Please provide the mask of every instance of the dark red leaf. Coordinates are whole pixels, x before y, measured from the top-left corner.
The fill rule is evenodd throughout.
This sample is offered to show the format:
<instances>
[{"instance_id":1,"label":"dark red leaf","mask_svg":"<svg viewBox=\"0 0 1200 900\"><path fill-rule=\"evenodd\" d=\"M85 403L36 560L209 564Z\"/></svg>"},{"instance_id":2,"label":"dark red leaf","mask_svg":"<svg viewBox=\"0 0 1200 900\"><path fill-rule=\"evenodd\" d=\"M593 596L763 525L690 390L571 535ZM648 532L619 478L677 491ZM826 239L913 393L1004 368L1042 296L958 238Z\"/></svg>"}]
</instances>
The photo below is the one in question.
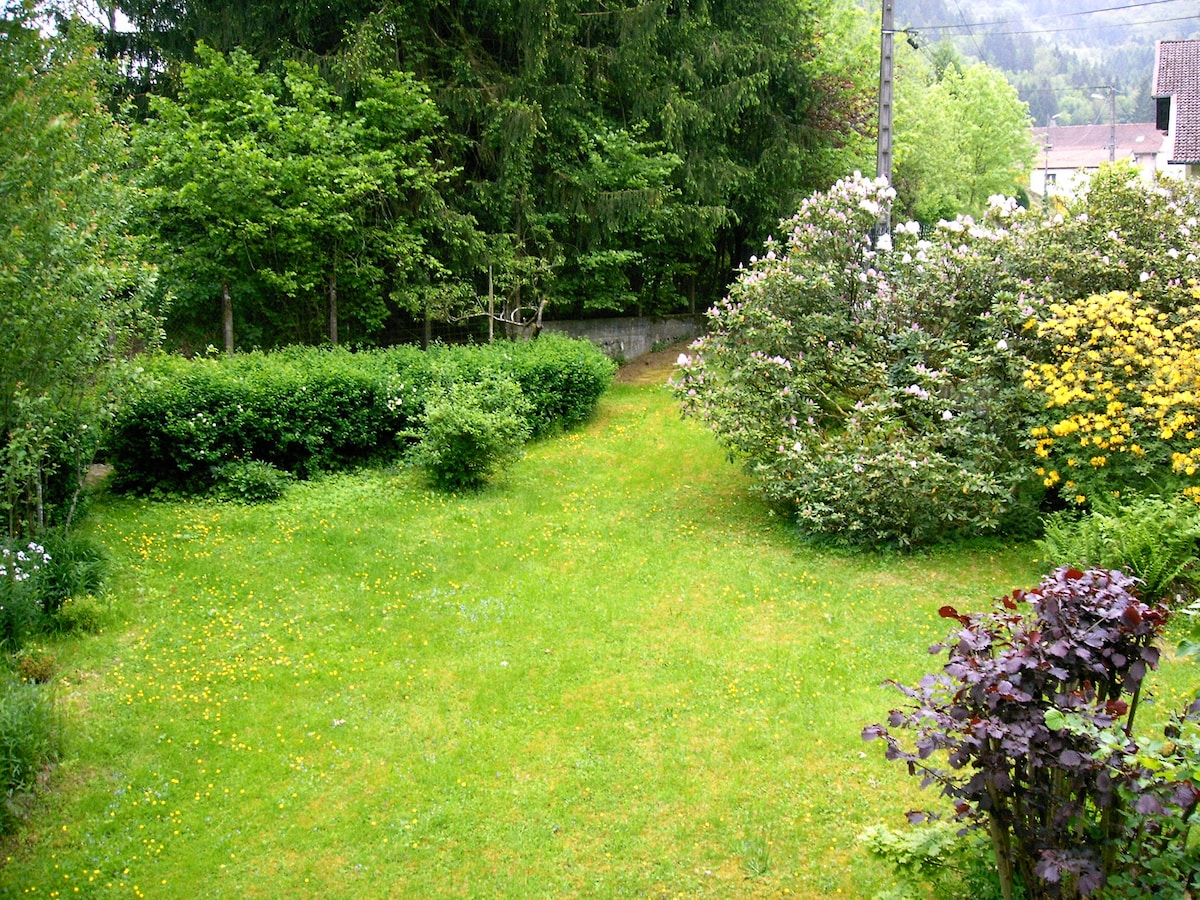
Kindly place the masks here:
<instances>
[{"instance_id":1,"label":"dark red leaf","mask_svg":"<svg viewBox=\"0 0 1200 900\"><path fill-rule=\"evenodd\" d=\"M969 618L959 613L953 606L945 605L940 608L938 612L940 617L954 619L965 625L970 623Z\"/></svg>"}]
</instances>

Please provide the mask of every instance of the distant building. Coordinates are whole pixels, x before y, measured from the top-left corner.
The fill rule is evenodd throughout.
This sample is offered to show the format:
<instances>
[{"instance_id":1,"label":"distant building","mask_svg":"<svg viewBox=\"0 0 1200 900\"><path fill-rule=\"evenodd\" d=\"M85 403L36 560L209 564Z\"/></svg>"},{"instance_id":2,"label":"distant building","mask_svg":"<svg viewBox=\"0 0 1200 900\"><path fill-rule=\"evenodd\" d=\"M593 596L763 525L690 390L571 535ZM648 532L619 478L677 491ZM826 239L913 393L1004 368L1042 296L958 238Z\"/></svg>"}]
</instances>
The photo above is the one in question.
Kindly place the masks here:
<instances>
[{"instance_id":1,"label":"distant building","mask_svg":"<svg viewBox=\"0 0 1200 900\"><path fill-rule=\"evenodd\" d=\"M1182 40L1178 41L1161 41L1156 44L1156 53L1153 92L1157 105L1156 116L1158 129L1166 132L1167 155L1170 167L1181 167L1187 177L1200 177L1200 40Z\"/></svg>"},{"instance_id":2,"label":"distant building","mask_svg":"<svg viewBox=\"0 0 1200 900\"><path fill-rule=\"evenodd\" d=\"M1166 141L1154 122L1115 125L1115 150L1109 150L1114 130L1110 122L1099 124L1034 128L1034 138L1039 150L1035 168L1030 174L1030 193L1038 197L1055 196L1067 199L1076 195L1085 188L1092 174L1109 161L1132 161L1147 181L1152 181L1156 173L1181 175L1180 166L1170 166L1165 152Z\"/></svg>"}]
</instances>

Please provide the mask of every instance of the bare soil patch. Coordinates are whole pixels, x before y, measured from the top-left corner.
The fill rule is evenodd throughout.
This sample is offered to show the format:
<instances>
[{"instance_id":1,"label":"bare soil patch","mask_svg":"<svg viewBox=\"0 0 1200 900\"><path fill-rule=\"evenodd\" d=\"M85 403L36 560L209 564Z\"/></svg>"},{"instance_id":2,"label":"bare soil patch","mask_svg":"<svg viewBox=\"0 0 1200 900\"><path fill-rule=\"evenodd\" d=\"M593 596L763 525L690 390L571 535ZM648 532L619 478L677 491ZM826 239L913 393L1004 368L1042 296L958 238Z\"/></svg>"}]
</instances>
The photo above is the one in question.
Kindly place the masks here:
<instances>
[{"instance_id":1,"label":"bare soil patch","mask_svg":"<svg viewBox=\"0 0 1200 900\"><path fill-rule=\"evenodd\" d=\"M617 383L636 385L664 385L676 368L676 363L680 353L685 352L692 340L688 339L672 345L662 350L644 354L620 367L615 377Z\"/></svg>"}]
</instances>

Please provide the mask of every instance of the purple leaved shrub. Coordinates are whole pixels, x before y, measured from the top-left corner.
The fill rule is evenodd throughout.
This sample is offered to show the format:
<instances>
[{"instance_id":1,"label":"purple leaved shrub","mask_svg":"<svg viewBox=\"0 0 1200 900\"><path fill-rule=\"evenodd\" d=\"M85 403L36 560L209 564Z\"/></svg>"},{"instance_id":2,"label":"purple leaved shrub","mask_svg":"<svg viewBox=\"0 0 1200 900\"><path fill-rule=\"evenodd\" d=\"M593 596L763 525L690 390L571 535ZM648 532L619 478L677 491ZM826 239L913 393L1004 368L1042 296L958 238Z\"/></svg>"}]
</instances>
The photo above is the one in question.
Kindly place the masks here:
<instances>
[{"instance_id":1,"label":"purple leaved shrub","mask_svg":"<svg viewBox=\"0 0 1200 900\"><path fill-rule=\"evenodd\" d=\"M1200 700L1172 720L1159 740L1146 740L1132 730L1145 675L1159 664L1159 643L1168 608L1141 601L1138 580L1118 570L1059 568L1032 591L1015 591L986 612L964 614L947 605L939 612L959 626L930 652L948 654L941 673L926 675L914 688L895 684L911 702L907 708L892 710L886 723L864 728L864 739L883 739L888 758L901 761L928 786L938 786L964 826L985 828L992 841L1003 895L1010 899L1022 887L1027 898L1070 898L1094 896L1182 896L1199 881L1200 857L1188 840L1200 800ZM902 743L892 729L911 732L913 740Z\"/></svg>"}]
</instances>

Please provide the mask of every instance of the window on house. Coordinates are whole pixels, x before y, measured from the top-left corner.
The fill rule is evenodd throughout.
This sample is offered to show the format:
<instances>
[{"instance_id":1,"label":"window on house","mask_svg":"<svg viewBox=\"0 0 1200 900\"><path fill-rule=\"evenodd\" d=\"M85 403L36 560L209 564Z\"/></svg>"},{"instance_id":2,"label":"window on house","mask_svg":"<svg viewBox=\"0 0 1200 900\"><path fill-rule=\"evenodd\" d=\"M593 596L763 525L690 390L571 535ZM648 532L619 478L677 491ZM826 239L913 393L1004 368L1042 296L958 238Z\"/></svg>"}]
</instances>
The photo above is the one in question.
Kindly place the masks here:
<instances>
[{"instance_id":1,"label":"window on house","mask_svg":"<svg viewBox=\"0 0 1200 900\"><path fill-rule=\"evenodd\" d=\"M1165 132L1169 131L1170 125L1170 118L1171 96L1155 97L1156 111L1156 129Z\"/></svg>"}]
</instances>

